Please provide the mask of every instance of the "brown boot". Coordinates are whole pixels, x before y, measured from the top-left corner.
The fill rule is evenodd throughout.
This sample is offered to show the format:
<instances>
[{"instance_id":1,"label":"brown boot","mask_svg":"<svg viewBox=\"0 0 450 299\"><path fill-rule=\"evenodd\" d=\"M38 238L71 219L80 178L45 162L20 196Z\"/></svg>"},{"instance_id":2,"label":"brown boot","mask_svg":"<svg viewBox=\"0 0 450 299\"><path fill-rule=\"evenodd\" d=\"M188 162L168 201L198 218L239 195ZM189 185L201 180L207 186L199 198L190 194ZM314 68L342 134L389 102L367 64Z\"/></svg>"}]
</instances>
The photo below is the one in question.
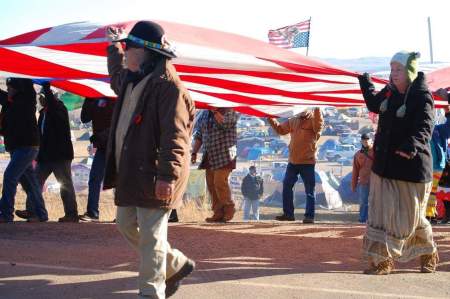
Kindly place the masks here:
<instances>
[{"instance_id":1,"label":"brown boot","mask_svg":"<svg viewBox=\"0 0 450 299\"><path fill-rule=\"evenodd\" d=\"M231 220L234 216L235 212L235 209L233 205L228 205L224 207L224 212L223 221L227 222Z\"/></svg>"},{"instance_id":2,"label":"brown boot","mask_svg":"<svg viewBox=\"0 0 450 299\"><path fill-rule=\"evenodd\" d=\"M364 274L375 275L386 275L390 274L393 270L394 268L394 264L392 259L388 259L386 260L381 262L377 265L371 261L369 261L369 269L364 270Z\"/></svg>"},{"instance_id":3,"label":"brown boot","mask_svg":"<svg viewBox=\"0 0 450 299\"><path fill-rule=\"evenodd\" d=\"M208 222L224 222L223 217L224 219L224 214L222 213L214 212L213 216L211 217L206 218L205 221Z\"/></svg>"},{"instance_id":4,"label":"brown boot","mask_svg":"<svg viewBox=\"0 0 450 299\"><path fill-rule=\"evenodd\" d=\"M424 273L434 273L436 270L437 263L439 262L439 257L437 251L432 254L427 255L423 255L420 257L421 265L421 272Z\"/></svg>"}]
</instances>

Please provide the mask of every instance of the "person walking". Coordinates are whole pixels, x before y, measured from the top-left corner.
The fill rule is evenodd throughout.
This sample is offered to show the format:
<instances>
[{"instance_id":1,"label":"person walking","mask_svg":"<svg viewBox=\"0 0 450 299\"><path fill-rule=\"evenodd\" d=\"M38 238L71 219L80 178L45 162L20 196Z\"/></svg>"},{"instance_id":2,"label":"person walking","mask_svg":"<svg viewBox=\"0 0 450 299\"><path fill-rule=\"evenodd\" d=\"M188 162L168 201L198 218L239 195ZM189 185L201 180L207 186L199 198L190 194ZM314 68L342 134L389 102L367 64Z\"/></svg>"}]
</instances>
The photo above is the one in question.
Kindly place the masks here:
<instances>
[{"instance_id":1,"label":"person walking","mask_svg":"<svg viewBox=\"0 0 450 299\"><path fill-rule=\"evenodd\" d=\"M402 51L395 54L391 60L390 83L377 93L368 73L358 76L363 96L369 111L379 115L378 125L374 145L374 161L370 180L369 213L367 229L363 239L363 252L368 261L369 266L363 273L379 275L392 273L395 261L406 262L416 258L420 258L421 272L426 273L434 272L438 261L437 247L433 239L432 228L425 216L426 207L432 184L432 162L430 142L434 124L434 105L432 96L427 86L424 73L418 71L418 53Z\"/></svg>"},{"instance_id":2,"label":"person walking","mask_svg":"<svg viewBox=\"0 0 450 299\"><path fill-rule=\"evenodd\" d=\"M41 190L33 164L38 154L39 148L39 132L36 117L36 93L31 79L17 78L9 78L6 80L7 92L0 90L0 103L2 106L0 124L0 129L1 133L4 137L6 151L10 153L11 159L3 175L3 183L2 196L0 200L0 223L6 223L13 222L15 198L18 183L21 183L30 199L31 207L37 217L29 220L43 222L48 221L48 216Z\"/></svg>"},{"instance_id":3,"label":"person walking","mask_svg":"<svg viewBox=\"0 0 450 299\"><path fill-rule=\"evenodd\" d=\"M164 299L176 293L182 279L194 271L195 263L178 250L171 247L167 239L168 221L171 210L180 206L182 202L182 196L186 188L189 176L190 160L189 150L195 112L194 104L170 60L176 57L165 36L164 30L159 24L148 21L139 21L134 25L129 34L121 38L120 29L108 28L107 35L114 43L108 47L108 69L111 79L111 86L118 96L111 123L111 129L107 147L104 189L115 188L115 204L118 206L116 220L119 230L125 238L139 253L140 261L138 281L139 285L139 298L151 298ZM125 49L121 48L124 42Z\"/></svg>"},{"instance_id":4,"label":"person walking","mask_svg":"<svg viewBox=\"0 0 450 299\"><path fill-rule=\"evenodd\" d=\"M84 222L95 222L99 221L99 206L100 194L105 172L105 160L108 137L110 132L111 120L115 105L115 100L103 97L105 98L86 98L83 104L81 112L81 121L84 123L92 122L92 127L93 133L90 139L91 143L95 149L95 151L88 182L88 199L86 213L80 216L80 220Z\"/></svg>"}]
</instances>

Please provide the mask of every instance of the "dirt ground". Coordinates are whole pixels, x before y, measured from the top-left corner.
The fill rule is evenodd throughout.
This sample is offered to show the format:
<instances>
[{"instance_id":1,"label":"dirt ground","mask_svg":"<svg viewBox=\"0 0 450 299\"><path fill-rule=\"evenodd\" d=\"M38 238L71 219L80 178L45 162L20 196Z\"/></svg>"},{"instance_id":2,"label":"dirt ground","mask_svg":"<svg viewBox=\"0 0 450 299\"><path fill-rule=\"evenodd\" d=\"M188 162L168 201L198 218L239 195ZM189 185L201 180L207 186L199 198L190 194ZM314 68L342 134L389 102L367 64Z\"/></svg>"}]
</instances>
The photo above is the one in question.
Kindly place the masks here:
<instances>
[{"instance_id":1,"label":"dirt ground","mask_svg":"<svg viewBox=\"0 0 450 299\"><path fill-rule=\"evenodd\" d=\"M365 227L355 224L345 224L338 221L313 225L303 225L298 222L286 224L268 221L257 223L232 223L219 225L191 223L171 224L169 228L169 239L172 245L196 261L197 269L185 282L174 298L220 298L305 298L450 298L450 227L434 227L434 235L439 247L441 260L438 273L432 274L422 274L418 272L418 261L397 265L397 272L388 276L377 277L360 274L366 265L361 259L361 241ZM128 245L117 231L114 224L73 224L45 223L31 224L20 222L13 224L0 225L0 295L1 299L111 298L136 298L137 255Z\"/></svg>"}]
</instances>

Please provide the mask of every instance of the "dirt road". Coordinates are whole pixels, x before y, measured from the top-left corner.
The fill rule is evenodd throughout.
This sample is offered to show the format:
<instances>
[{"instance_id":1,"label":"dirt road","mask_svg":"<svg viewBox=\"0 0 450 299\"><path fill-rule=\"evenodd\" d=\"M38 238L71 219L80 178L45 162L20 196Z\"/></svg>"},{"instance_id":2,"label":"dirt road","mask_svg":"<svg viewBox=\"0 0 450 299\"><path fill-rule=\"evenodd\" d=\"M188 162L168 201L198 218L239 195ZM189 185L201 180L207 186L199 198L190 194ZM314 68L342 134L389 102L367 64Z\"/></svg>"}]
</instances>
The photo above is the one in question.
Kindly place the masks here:
<instances>
[{"instance_id":1,"label":"dirt road","mask_svg":"<svg viewBox=\"0 0 450 299\"><path fill-rule=\"evenodd\" d=\"M395 274L379 277L363 275L361 271L365 265L360 259L361 238L365 227L354 224L329 223L306 226L299 223L281 224L268 221L256 224L234 223L223 225L216 225L189 223L170 225L169 237L172 244L197 261L198 268L173 298L203 298L207 299L246 298L450 298L450 227L435 227L435 238L439 245L441 260L439 272L434 274L419 274L417 261L400 265ZM112 298L135 298L137 257L118 233L114 224L67 224L49 223L37 224L18 223L0 225L0 299Z\"/></svg>"}]
</instances>

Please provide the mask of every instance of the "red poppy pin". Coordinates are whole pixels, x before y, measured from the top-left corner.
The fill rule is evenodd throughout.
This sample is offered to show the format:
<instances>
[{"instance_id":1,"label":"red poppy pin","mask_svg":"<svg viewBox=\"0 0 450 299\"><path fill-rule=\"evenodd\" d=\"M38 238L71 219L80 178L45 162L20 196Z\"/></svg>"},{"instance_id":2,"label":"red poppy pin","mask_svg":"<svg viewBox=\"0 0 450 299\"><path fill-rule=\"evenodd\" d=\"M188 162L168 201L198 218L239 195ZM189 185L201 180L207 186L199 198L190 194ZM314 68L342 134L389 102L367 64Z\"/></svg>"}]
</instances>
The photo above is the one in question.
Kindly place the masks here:
<instances>
[{"instance_id":1,"label":"red poppy pin","mask_svg":"<svg viewBox=\"0 0 450 299\"><path fill-rule=\"evenodd\" d=\"M141 114L137 114L139 115L136 115L134 119L134 123L137 125L140 125L142 121L142 117L143 118Z\"/></svg>"}]
</instances>

